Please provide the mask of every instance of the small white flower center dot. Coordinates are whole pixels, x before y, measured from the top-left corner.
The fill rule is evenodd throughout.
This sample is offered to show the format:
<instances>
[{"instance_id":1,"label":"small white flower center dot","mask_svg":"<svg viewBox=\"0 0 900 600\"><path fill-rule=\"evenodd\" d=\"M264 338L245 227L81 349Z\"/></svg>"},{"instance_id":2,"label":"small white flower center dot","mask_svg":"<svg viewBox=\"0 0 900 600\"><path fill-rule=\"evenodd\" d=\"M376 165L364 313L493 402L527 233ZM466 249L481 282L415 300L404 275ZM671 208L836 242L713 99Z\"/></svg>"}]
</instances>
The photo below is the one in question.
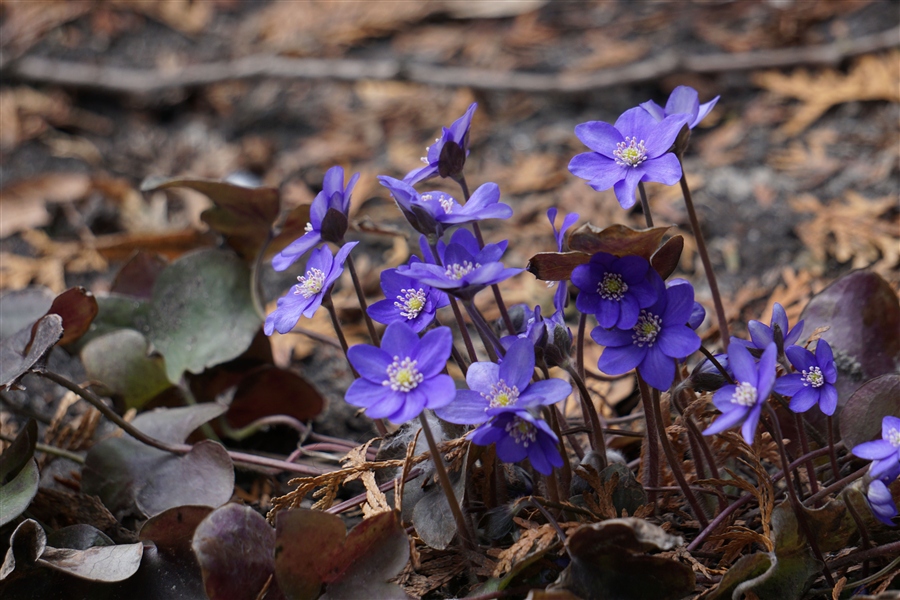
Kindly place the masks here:
<instances>
[{"instance_id":1,"label":"small white flower center dot","mask_svg":"<svg viewBox=\"0 0 900 600\"><path fill-rule=\"evenodd\" d=\"M313 226L311 222L307 222L307 223L304 228L304 230L307 234L308 233L313 231Z\"/></svg>"},{"instance_id":2,"label":"small white flower center dot","mask_svg":"<svg viewBox=\"0 0 900 600\"><path fill-rule=\"evenodd\" d=\"M299 284L295 286L295 295L299 294L306 298L316 295L322 290L325 280L325 275L323 271L317 268L312 268L303 276L298 277Z\"/></svg>"},{"instance_id":3,"label":"small white flower center dot","mask_svg":"<svg viewBox=\"0 0 900 600\"><path fill-rule=\"evenodd\" d=\"M808 371L803 369L801 376L801 380L804 386L810 386L814 388L819 388L825 384L824 376L818 366L813 366Z\"/></svg>"},{"instance_id":4,"label":"small white flower center dot","mask_svg":"<svg viewBox=\"0 0 900 600\"><path fill-rule=\"evenodd\" d=\"M427 300L427 295L423 289L416 289L412 288L408 289L401 289L401 294L397 296L397 301L394 302L394 306L400 309L400 315L409 320L415 319L425 307Z\"/></svg>"},{"instance_id":5,"label":"small white flower center dot","mask_svg":"<svg viewBox=\"0 0 900 600\"><path fill-rule=\"evenodd\" d=\"M505 430L513 439L516 443L526 448L536 440L536 429L531 423L519 418L515 418L506 425Z\"/></svg>"},{"instance_id":6,"label":"small white flower center dot","mask_svg":"<svg viewBox=\"0 0 900 600\"><path fill-rule=\"evenodd\" d=\"M634 333L632 337L634 344L640 347L647 345L652 347L662 327L662 318L646 311L642 310L638 319L637 323L633 328Z\"/></svg>"},{"instance_id":7,"label":"small white flower center dot","mask_svg":"<svg viewBox=\"0 0 900 600\"><path fill-rule=\"evenodd\" d=\"M504 407L514 405L518 399L520 393L516 385L511 387L501 378L499 381L491 385L490 392L486 394L481 392L482 397L489 401L489 405L486 409L491 408Z\"/></svg>"},{"instance_id":8,"label":"small white flower center dot","mask_svg":"<svg viewBox=\"0 0 900 600\"><path fill-rule=\"evenodd\" d=\"M408 392L416 388L424 379L423 375L417 370L417 361L411 360L408 356L401 361L399 356L393 356L393 362L388 366L386 371L388 378L382 382L382 386L388 386L394 391Z\"/></svg>"},{"instance_id":9,"label":"small white flower center dot","mask_svg":"<svg viewBox=\"0 0 900 600\"><path fill-rule=\"evenodd\" d=\"M646 160L646 150L644 140L637 141L635 137L625 137L625 140L617 144L617 149L612 153L616 158L616 163L621 165L634 167L637 166Z\"/></svg>"},{"instance_id":10,"label":"small white flower center dot","mask_svg":"<svg viewBox=\"0 0 900 600\"><path fill-rule=\"evenodd\" d=\"M887 437L885 439L891 443L895 447L900 448L900 430L894 428L889 429Z\"/></svg>"},{"instance_id":11,"label":"small white flower center dot","mask_svg":"<svg viewBox=\"0 0 900 600\"><path fill-rule=\"evenodd\" d=\"M473 264L471 261L465 261L461 264L459 263L455 263L448 265L445 271L445 275L450 278L455 280L459 280L476 269L482 266L478 263Z\"/></svg>"},{"instance_id":12,"label":"small white flower center dot","mask_svg":"<svg viewBox=\"0 0 900 600\"><path fill-rule=\"evenodd\" d=\"M745 382L738 383L735 391L732 396L731 401L732 403L747 407L753 406L756 404L758 397L758 391L752 384Z\"/></svg>"},{"instance_id":13,"label":"small white flower center dot","mask_svg":"<svg viewBox=\"0 0 900 600\"><path fill-rule=\"evenodd\" d=\"M600 296L605 299L617 301L621 300L624 296L628 289L628 285L623 280L620 274L608 272L604 274L602 281L598 284L597 291Z\"/></svg>"}]
</instances>

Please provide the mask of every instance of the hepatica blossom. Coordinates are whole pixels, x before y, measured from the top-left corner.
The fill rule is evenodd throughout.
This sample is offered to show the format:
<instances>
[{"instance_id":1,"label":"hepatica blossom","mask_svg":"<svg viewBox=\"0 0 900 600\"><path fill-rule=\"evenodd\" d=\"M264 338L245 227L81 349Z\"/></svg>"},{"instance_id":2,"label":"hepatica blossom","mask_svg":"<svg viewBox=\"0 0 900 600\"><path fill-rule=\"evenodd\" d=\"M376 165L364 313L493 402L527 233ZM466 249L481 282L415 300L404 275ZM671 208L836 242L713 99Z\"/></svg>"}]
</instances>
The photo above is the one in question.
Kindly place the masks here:
<instances>
[{"instance_id":1,"label":"hepatica blossom","mask_svg":"<svg viewBox=\"0 0 900 600\"><path fill-rule=\"evenodd\" d=\"M502 412L486 423L482 425L471 434L471 442L480 445L495 444L497 455L502 462L515 463L527 458L536 471L545 475L550 475L554 467L562 467L563 461L557 448L558 438L547 424L524 410L513 410Z\"/></svg>"},{"instance_id":2,"label":"hepatica blossom","mask_svg":"<svg viewBox=\"0 0 900 600\"><path fill-rule=\"evenodd\" d=\"M381 286L386 298L369 306L367 312L376 321L383 324L390 324L396 322L406 322L417 334L434 321L436 310L449 304L449 299L445 293L415 280L405 275L399 269L387 269L381 272ZM421 261L416 257L412 257L410 265Z\"/></svg>"},{"instance_id":3,"label":"hepatica blossom","mask_svg":"<svg viewBox=\"0 0 900 600\"><path fill-rule=\"evenodd\" d=\"M494 218L506 219L512 215L512 208L499 201L500 197L499 187L494 183L486 183L478 187L464 206L446 192L433 191L420 194L408 183L386 176L377 177L382 185L389 189L397 204L411 225L422 234L436 233L439 237L447 226L457 225Z\"/></svg>"},{"instance_id":4,"label":"hepatica blossom","mask_svg":"<svg viewBox=\"0 0 900 600\"><path fill-rule=\"evenodd\" d=\"M564 245L565 232L576 223L579 217L579 213L570 213L566 215L560 228L556 229L555 222L558 211L554 206L547 210L547 217L553 230L554 236L557 243L557 251L562 253ZM560 281L554 296L554 306L558 312L564 309L567 297L568 285L568 281ZM548 282L548 287L552 286L552 282Z\"/></svg>"},{"instance_id":5,"label":"hepatica blossom","mask_svg":"<svg viewBox=\"0 0 900 600\"><path fill-rule=\"evenodd\" d=\"M852 449L852 453L860 458L873 460L868 474L875 479L885 478L891 480L900 476L900 418L892 416L884 416L882 423L882 439L863 443L856 446Z\"/></svg>"},{"instance_id":6,"label":"hepatica blossom","mask_svg":"<svg viewBox=\"0 0 900 600\"><path fill-rule=\"evenodd\" d=\"M440 174L440 161L444 147L449 142L456 144L462 151L462 164L468 155L469 135L470 126L474 112L477 107L477 103L471 103L465 114L458 119L448 128L443 128L441 137L437 138L433 144L426 148L426 155L420 159L426 165L408 173L402 181L412 185ZM453 176L459 174L451 172L444 176ZM460 170L463 165L459 165Z\"/></svg>"},{"instance_id":7,"label":"hepatica blossom","mask_svg":"<svg viewBox=\"0 0 900 600\"><path fill-rule=\"evenodd\" d=\"M575 306L583 313L595 315L600 326L606 328L630 329L637 323L641 309L649 307L655 303L663 286L662 280L646 259L639 256L625 256L620 258L604 252L598 252L593 255L587 264L577 266L572 272L571 281L579 290Z\"/></svg>"},{"instance_id":8,"label":"hepatica blossom","mask_svg":"<svg viewBox=\"0 0 900 600\"><path fill-rule=\"evenodd\" d=\"M310 206L310 220L305 227L306 233L286 247L272 259L273 268L277 271L284 271L309 250L324 240L339 244L340 239L323 238L323 225L330 209L340 212L345 216L348 214L351 196L354 187L359 178L359 173L354 174L344 188L344 172L341 166L334 166L326 172L323 183L323 188L314 199Z\"/></svg>"},{"instance_id":9,"label":"hepatica blossom","mask_svg":"<svg viewBox=\"0 0 900 600\"><path fill-rule=\"evenodd\" d=\"M792 397L789 408L795 412L805 412L817 403L823 413L829 416L833 415L837 406L838 394L834 384L838 375L831 347L824 339L818 339L815 354L800 346L790 346L784 351L797 372L786 375L776 380L775 392Z\"/></svg>"},{"instance_id":10,"label":"hepatica blossom","mask_svg":"<svg viewBox=\"0 0 900 600\"><path fill-rule=\"evenodd\" d=\"M580 124L575 129L576 136L593 151L576 155L569 163L569 171L583 179L595 190L602 191L612 187L621 206L627 209L635 205L635 191L639 182L646 181L659 182L671 185L679 181L682 171L678 158L669 151L680 131L687 121L689 115L681 114L669 115L659 122L643 108L636 107L623 113L613 126L604 122L594 121Z\"/></svg>"},{"instance_id":11,"label":"hepatica blossom","mask_svg":"<svg viewBox=\"0 0 900 600\"><path fill-rule=\"evenodd\" d=\"M571 385L563 380L553 378L530 383L534 374L535 360L534 347L527 338L519 338L511 344L499 365L492 362L475 362L470 365L466 375L466 381L470 389L457 391L456 399L450 404L435 411L439 417L449 422L459 424L480 424L501 413L511 410L519 410L554 404L566 398L572 391Z\"/></svg>"},{"instance_id":12,"label":"hepatica blossom","mask_svg":"<svg viewBox=\"0 0 900 600\"><path fill-rule=\"evenodd\" d=\"M455 384L450 376L442 373L451 351L452 333L448 327L439 327L427 333L420 339L411 326L401 322L394 322L386 328L380 348L363 344L351 347L348 352L348 358L361 377L352 383L344 398L349 404L367 409L366 414L372 418L386 418L395 423L402 423L418 416L425 408L438 409L452 402L456 394Z\"/></svg>"},{"instance_id":13,"label":"hepatica blossom","mask_svg":"<svg viewBox=\"0 0 900 600\"><path fill-rule=\"evenodd\" d=\"M320 307L325 295L342 273L344 262L351 251L359 242L346 243L334 257L326 244L312 252L306 266L306 273L298 278L298 284L294 285L288 293L278 300L276 310L267 316L264 327L265 335L272 335L274 330L284 334L289 332L297 323L301 316L311 318L316 311Z\"/></svg>"},{"instance_id":14,"label":"hepatica blossom","mask_svg":"<svg viewBox=\"0 0 900 600\"><path fill-rule=\"evenodd\" d=\"M611 375L623 374L636 367L646 383L660 390L667 390L674 380L675 360L683 359L697 350L700 345L700 338L687 324L691 316L694 300L693 288L689 285L677 285L661 290L658 298L652 306L641 309L635 325L628 329L607 329L597 326L590 335L597 343L606 346L598 362L598 369Z\"/></svg>"},{"instance_id":15,"label":"hepatica blossom","mask_svg":"<svg viewBox=\"0 0 900 600\"><path fill-rule=\"evenodd\" d=\"M499 260L505 250L507 243L488 244L480 248L473 234L465 229L458 229L452 236L449 244L437 246L442 265L422 263L412 264L404 274L418 281L464 299L469 299L486 286L500 282L523 271L518 268L506 268Z\"/></svg>"},{"instance_id":16,"label":"hepatica blossom","mask_svg":"<svg viewBox=\"0 0 900 600\"><path fill-rule=\"evenodd\" d=\"M775 303L773 307L770 325L766 325L760 321L752 320L748 322L748 329L752 341L736 340L747 348L765 349L769 344L774 342L778 348L780 353L786 348L796 343L802 334L804 324L803 320L798 321L793 328L789 328L789 322L785 311L781 304Z\"/></svg>"},{"instance_id":17,"label":"hepatica blossom","mask_svg":"<svg viewBox=\"0 0 900 600\"><path fill-rule=\"evenodd\" d=\"M899 514L886 481L877 479L870 482L866 493L866 497L871 510L876 518L883 523L889 526L894 526L892 519Z\"/></svg>"},{"instance_id":18,"label":"hepatica blossom","mask_svg":"<svg viewBox=\"0 0 900 600\"><path fill-rule=\"evenodd\" d=\"M669 116L683 113L689 117L688 125L692 130L706 117L716 104L720 97L717 96L707 103L700 104L697 90L687 86L678 86L671 93L664 108L660 106L651 100L639 105L657 121L662 121Z\"/></svg>"},{"instance_id":19,"label":"hepatica blossom","mask_svg":"<svg viewBox=\"0 0 900 600\"><path fill-rule=\"evenodd\" d=\"M723 386L713 395L713 404L723 413L702 434L709 435L721 432L743 422L741 431L744 439L748 444L752 444L763 406L773 389L775 378L775 369L777 358L777 349L774 343L766 347L758 364L744 346L733 342L728 349L728 358L736 383Z\"/></svg>"}]
</instances>

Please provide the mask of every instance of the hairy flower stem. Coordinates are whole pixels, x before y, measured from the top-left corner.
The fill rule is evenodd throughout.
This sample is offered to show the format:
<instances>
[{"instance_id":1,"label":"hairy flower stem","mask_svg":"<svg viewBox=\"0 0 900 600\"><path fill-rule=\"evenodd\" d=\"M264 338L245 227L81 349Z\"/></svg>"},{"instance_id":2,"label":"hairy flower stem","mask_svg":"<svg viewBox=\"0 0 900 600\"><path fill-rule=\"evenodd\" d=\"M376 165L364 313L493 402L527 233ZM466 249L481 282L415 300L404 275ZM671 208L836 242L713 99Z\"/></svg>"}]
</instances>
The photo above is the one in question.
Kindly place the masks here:
<instances>
[{"instance_id":1,"label":"hairy flower stem","mask_svg":"<svg viewBox=\"0 0 900 600\"><path fill-rule=\"evenodd\" d=\"M585 376L584 359L584 350L587 316L585 313L581 313L577 332L576 353L576 369L583 380Z\"/></svg>"},{"instance_id":2,"label":"hairy flower stem","mask_svg":"<svg viewBox=\"0 0 900 600\"><path fill-rule=\"evenodd\" d=\"M566 435L572 448L579 460L584 458L585 453L577 437L574 433L567 433L563 435ZM557 416L557 421L561 424L566 422L565 417L559 407L555 405L554 409ZM564 469L569 468L566 462ZM565 452L561 454L565 457ZM561 435L560 440L562 440Z\"/></svg>"},{"instance_id":3,"label":"hairy flower stem","mask_svg":"<svg viewBox=\"0 0 900 600\"><path fill-rule=\"evenodd\" d=\"M805 536L815 557L823 564L822 572L829 586L834 587L835 583L830 570L827 565L814 535L811 531L806 517L805 510L797 495L790 477L790 464L784 444L782 431L777 415L768 402L764 400L764 406L771 423L772 435L778 447L786 479L786 486L791 504L801 530Z\"/></svg>"},{"instance_id":4,"label":"hairy flower stem","mask_svg":"<svg viewBox=\"0 0 900 600\"><path fill-rule=\"evenodd\" d=\"M601 465L601 470L607 466L607 453L602 423L583 379L578 373L571 363L567 363L564 367L571 377L579 391L580 400L585 423L590 423L591 431L591 435L590 440L592 449L597 452Z\"/></svg>"},{"instance_id":5,"label":"hairy flower stem","mask_svg":"<svg viewBox=\"0 0 900 600\"><path fill-rule=\"evenodd\" d=\"M715 357L711 352L702 345L701 345L699 349L700 351L711 363L730 384L734 384L735 380Z\"/></svg>"},{"instance_id":6,"label":"hairy flower stem","mask_svg":"<svg viewBox=\"0 0 900 600\"><path fill-rule=\"evenodd\" d=\"M862 545L862 549L865 550L873 546L871 540L867 527L848 496L845 489L841 494L844 504L855 523L861 536ZM863 574L865 578L869 573L869 563L867 559L863 564Z\"/></svg>"},{"instance_id":7,"label":"hairy flower stem","mask_svg":"<svg viewBox=\"0 0 900 600\"><path fill-rule=\"evenodd\" d=\"M58 384L76 394L93 406L104 416L133 438L147 445L163 451L175 454L186 454L192 451L193 446L186 444L170 444L156 439L144 433L118 415L90 390L82 387L60 375L49 371L39 371L35 370L34 373ZM332 469L322 469L239 452L226 451L234 462L259 467L272 468L284 471L315 476L324 474L332 471Z\"/></svg>"},{"instance_id":8,"label":"hairy flower stem","mask_svg":"<svg viewBox=\"0 0 900 600\"><path fill-rule=\"evenodd\" d=\"M570 489L571 481L571 468L565 448L564 443L564 439L561 431L558 408L551 407L544 407L543 411L545 420L548 422L559 440L558 445L558 449L563 459L563 466L558 470L556 470L553 476L554 481L559 477L559 485L565 493ZM556 494L559 495L558 489ZM568 498L568 494L564 497Z\"/></svg>"},{"instance_id":9,"label":"hairy flower stem","mask_svg":"<svg viewBox=\"0 0 900 600\"><path fill-rule=\"evenodd\" d=\"M510 335L515 335L515 330L510 316L508 312L497 284L492 284L491 287L496 303L504 323ZM459 184L464 196L464 200L468 202L470 198L470 194L464 174L460 174L455 180ZM473 231L480 248L484 248L485 244L483 236L478 222L472 222Z\"/></svg>"},{"instance_id":10,"label":"hairy flower stem","mask_svg":"<svg viewBox=\"0 0 900 600\"><path fill-rule=\"evenodd\" d=\"M473 542L469 537L464 516L456 497L441 455L438 449L432 432L424 412L419 414L419 420L429 448L439 482L448 501L450 509L455 521L459 538L462 545L470 550L474 548Z\"/></svg>"},{"instance_id":11,"label":"hairy flower stem","mask_svg":"<svg viewBox=\"0 0 900 600\"><path fill-rule=\"evenodd\" d=\"M670 396L674 406L681 416L687 428L688 438L691 448L691 452L695 462L697 474L699 478L705 478L706 468L711 478L715 479L719 479L719 473L710 449L705 438L702 434L691 416L685 414L687 406L683 407L680 404L680 394ZM727 505L725 498L719 494L718 497L719 510L724 510ZM680 372L675 375L680 378Z\"/></svg>"},{"instance_id":12,"label":"hairy flower stem","mask_svg":"<svg viewBox=\"0 0 900 600\"><path fill-rule=\"evenodd\" d=\"M359 304L365 320L370 337L374 345L380 346L380 338L378 334L373 321L367 311L368 306L365 298L365 294L358 277L353 258L349 253L345 261L355 289Z\"/></svg>"},{"instance_id":13,"label":"hairy flower stem","mask_svg":"<svg viewBox=\"0 0 900 600\"><path fill-rule=\"evenodd\" d=\"M836 482L840 476L840 471L836 454L835 446L834 423L832 416L827 416L826 420L828 432L828 440L829 456L833 473L833 478Z\"/></svg>"},{"instance_id":14,"label":"hairy flower stem","mask_svg":"<svg viewBox=\"0 0 900 600\"><path fill-rule=\"evenodd\" d=\"M491 361L496 362L506 353L502 344L485 320L472 301L464 301L463 304L481 338L486 351Z\"/></svg>"},{"instance_id":15,"label":"hairy flower stem","mask_svg":"<svg viewBox=\"0 0 900 600\"><path fill-rule=\"evenodd\" d=\"M809 443L803 425L800 414L794 413L795 421L801 446L801 452L805 455L809 453ZM814 463L811 459L805 462L805 467L810 485L810 494L817 494L819 487Z\"/></svg>"},{"instance_id":16,"label":"hairy flower stem","mask_svg":"<svg viewBox=\"0 0 900 600\"><path fill-rule=\"evenodd\" d=\"M643 182L642 181L638 183L638 188L641 201L641 205L647 227L652 228L654 225L649 205L648 199Z\"/></svg>"},{"instance_id":17,"label":"hairy flower stem","mask_svg":"<svg viewBox=\"0 0 900 600\"><path fill-rule=\"evenodd\" d=\"M647 432L646 440L647 444L647 461L643 473L642 484L646 487L659 487L659 454L658 437L652 434L653 431L657 431L655 422L653 404L652 398L650 392L649 387L640 375L636 374L642 402ZM655 502L655 492L650 492L650 496L651 502Z\"/></svg>"},{"instance_id":18,"label":"hairy flower stem","mask_svg":"<svg viewBox=\"0 0 900 600\"><path fill-rule=\"evenodd\" d=\"M709 523L707 518L693 491L686 480L680 461L676 455L667 434L661 408L661 396L658 390L652 388L652 403L654 414L654 419L659 437L668 462L675 478L697 518L701 528L705 528ZM648 433L648 437L652 437L652 435Z\"/></svg>"},{"instance_id":19,"label":"hairy flower stem","mask_svg":"<svg viewBox=\"0 0 900 600\"><path fill-rule=\"evenodd\" d=\"M719 289L709 256L706 244L692 200L692 195L687 182L681 157L679 156L679 161L682 165L682 175L680 183L686 207L699 254L706 274L716 313L721 341L723 349L727 351L730 339L727 321Z\"/></svg>"}]
</instances>

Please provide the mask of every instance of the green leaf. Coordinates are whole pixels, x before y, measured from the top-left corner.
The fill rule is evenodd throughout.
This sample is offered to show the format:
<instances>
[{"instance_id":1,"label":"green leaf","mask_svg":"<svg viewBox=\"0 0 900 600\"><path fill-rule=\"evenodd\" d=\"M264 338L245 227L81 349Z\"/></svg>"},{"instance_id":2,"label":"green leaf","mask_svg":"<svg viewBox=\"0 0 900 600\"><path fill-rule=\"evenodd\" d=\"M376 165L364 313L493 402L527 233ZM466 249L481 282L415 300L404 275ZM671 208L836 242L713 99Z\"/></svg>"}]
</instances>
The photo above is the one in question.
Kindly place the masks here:
<instances>
[{"instance_id":1,"label":"green leaf","mask_svg":"<svg viewBox=\"0 0 900 600\"><path fill-rule=\"evenodd\" d=\"M199 373L206 368L235 358L248 348L261 324L261 319L255 311L251 295L250 270L240 259L228 252L206 249L185 255L170 265L158 278L154 286L153 297L148 316L149 328L148 337L155 347L165 358L167 374L171 382L178 383L185 371Z\"/></svg>"},{"instance_id":2,"label":"green leaf","mask_svg":"<svg viewBox=\"0 0 900 600\"><path fill-rule=\"evenodd\" d=\"M143 335L131 329L121 329L93 339L81 350L81 357L88 377L101 383L105 389L105 393L122 397L126 409L134 408L138 409L171 385L166 373L165 362L161 356L149 354L149 343Z\"/></svg>"},{"instance_id":3,"label":"green leaf","mask_svg":"<svg viewBox=\"0 0 900 600\"><path fill-rule=\"evenodd\" d=\"M32 457L25 464L18 474L7 483L0 486L0 526L7 524L19 516L27 509L38 490L40 476L38 470L37 464Z\"/></svg>"},{"instance_id":4,"label":"green leaf","mask_svg":"<svg viewBox=\"0 0 900 600\"><path fill-rule=\"evenodd\" d=\"M5 483L7 479L14 478L19 472L34 455L37 439L37 425L35 419L30 419L5 451L0 456L0 484Z\"/></svg>"}]
</instances>

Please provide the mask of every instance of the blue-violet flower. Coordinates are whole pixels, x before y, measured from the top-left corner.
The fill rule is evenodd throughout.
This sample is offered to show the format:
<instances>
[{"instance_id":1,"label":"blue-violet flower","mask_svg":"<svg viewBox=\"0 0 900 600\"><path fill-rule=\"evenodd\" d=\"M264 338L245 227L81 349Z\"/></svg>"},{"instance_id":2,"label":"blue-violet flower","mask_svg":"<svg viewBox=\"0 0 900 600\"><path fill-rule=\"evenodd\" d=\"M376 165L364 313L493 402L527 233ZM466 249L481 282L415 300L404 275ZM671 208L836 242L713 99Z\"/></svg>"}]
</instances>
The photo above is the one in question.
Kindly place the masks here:
<instances>
[{"instance_id":1,"label":"blue-violet flower","mask_svg":"<svg viewBox=\"0 0 900 600\"><path fill-rule=\"evenodd\" d=\"M720 97L717 96L707 103L700 104L697 90L687 86L678 86L671 93L664 108L660 106L651 100L639 105L658 121L662 121L669 116L677 114L685 114L689 116L688 125L692 130L706 117L716 104Z\"/></svg>"},{"instance_id":2,"label":"blue-violet flower","mask_svg":"<svg viewBox=\"0 0 900 600\"><path fill-rule=\"evenodd\" d=\"M658 299L652 306L642 309L635 325L629 329L607 329L597 326L590 335L597 343L606 346L598 362L598 369L611 375L622 374L636 368L647 383L657 389L666 390L671 386L675 372L675 360L683 359L700 348L700 338L687 325L693 307L694 295L692 285L676 285L669 288L661 288Z\"/></svg>"},{"instance_id":3,"label":"blue-violet flower","mask_svg":"<svg viewBox=\"0 0 900 600\"><path fill-rule=\"evenodd\" d=\"M631 329L637 322L642 308L647 308L656 302L664 286L658 273L650 267L650 263L643 257L631 255L620 258L604 252L596 252L588 263L575 267L571 275L571 281L580 290L576 300L576 308L583 313L595 315L600 326L606 328Z\"/></svg>"},{"instance_id":4,"label":"blue-violet flower","mask_svg":"<svg viewBox=\"0 0 900 600\"><path fill-rule=\"evenodd\" d=\"M323 188L316 196L310 206L310 219L305 228L306 233L286 247L272 259L273 268L277 271L284 271L304 254L323 240L335 243L341 243L339 239L323 239L323 224L330 209L337 211L345 217L348 215L352 191L359 178L359 173L354 174L344 188L344 172L342 167L334 166L326 172L323 182ZM347 223L342 223L345 231Z\"/></svg>"},{"instance_id":5,"label":"blue-violet flower","mask_svg":"<svg viewBox=\"0 0 900 600\"><path fill-rule=\"evenodd\" d=\"M346 244L333 256L326 244L312 252L306 266L306 273L298 278L299 282L284 296L277 301L277 308L265 319L264 333L271 336L274 330L285 335L297 324L301 316L311 318L319 307L334 282L341 276L346 258L358 242L351 242Z\"/></svg>"},{"instance_id":6,"label":"blue-violet flower","mask_svg":"<svg viewBox=\"0 0 900 600\"><path fill-rule=\"evenodd\" d=\"M787 348L785 352L791 363L798 372L786 375L778 379L775 384L775 392L792 397L789 407L792 411L799 413L809 410L813 405L818 404L823 413L829 416L834 414L838 400L838 393L834 384L837 378L837 372L831 347L825 340L820 338L817 343L815 355L804 347L794 345Z\"/></svg>"},{"instance_id":7,"label":"blue-violet flower","mask_svg":"<svg viewBox=\"0 0 900 600\"><path fill-rule=\"evenodd\" d=\"M856 446L852 449L852 453L860 458L873 460L868 474L873 478L878 479L885 478L892 480L900 476L900 418L892 416L884 416L882 423L882 439L863 443Z\"/></svg>"},{"instance_id":8,"label":"blue-violet flower","mask_svg":"<svg viewBox=\"0 0 900 600\"><path fill-rule=\"evenodd\" d=\"M894 526L892 519L898 515L898 509L894 503L892 495L886 481L879 479L875 479L869 483L866 495L870 508L877 519L888 526Z\"/></svg>"},{"instance_id":9,"label":"blue-violet flower","mask_svg":"<svg viewBox=\"0 0 900 600\"><path fill-rule=\"evenodd\" d=\"M578 221L579 213L570 213L566 215L560 228L556 229L555 222L558 211L554 206L547 210L547 217L551 225L557 244L557 251L562 253L565 240L565 234L568 229ZM559 282L554 297L554 306L557 311L562 311L565 307L566 300L568 295L568 282L564 280ZM548 287L552 287L552 282L548 282Z\"/></svg>"},{"instance_id":10,"label":"blue-violet flower","mask_svg":"<svg viewBox=\"0 0 900 600\"><path fill-rule=\"evenodd\" d=\"M478 445L485 445L495 444L498 458L503 462L512 463L518 462L527 457L536 471L545 475L550 475L554 467L560 467L564 464L557 447L559 440L553 431L544 421L533 416L525 410L509 410L501 413L471 433L471 441Z\"/></svg>"},{"instance_id":11,"label":"blue-violet flower","mask_svg":"<svg viewBox=\"0 0 900 600\"><path fill-rule=\"evenodd\" d=\"M489 182L478 187L471 196L464 206L446 192L432 191L419 194L410 184L388 176L378 176L379 180L391 193L401 211L413 228L423 234L436 234L440 237L447 226L464 224L493 218L506 219L513 214L512 207L500 202L500 191L497 184Z\"/></svg>"},{"instance_id":12,"label":"blue-violet flower","mask_svg":"<svg viewBox=\"0 0 900 600\"><path fill-rule=\"evenodd\" d=\"M445 144L452 142L458 145L462 151L464 164L464 157L468 156L469 134L472 118L478 103L471 103L465 114L458 119L448 128L443 128L441 137L436 139L434 144L426 148L426 155L420 159L426 165L408 173L404 178L405 182L412 185L440 174L440 160ZM455 175L458 173L451 173L448 175Z\"/></svg>"},{"instance_id":13,"label":"blue-violet flower","mask_svg":"<svg viewBox=\"0 0 900 600\"><path fill-rule=\"evenodd\" d=\"M410 326L402 322L396 322L389 325L385 331L380 348L371 345L361 344L350 347L347 358L361 376L351 384L344 399L351 405L365 408L369 418L386 418L395 423L401 423L417 417L425 408L436 409L451 403L456 395L455 384L450 376L442 373L451 352L452 334L448 327L439 327L428 332L420 339Z\"/></svg>"},{"instance_id":14,"label":"blue-violet flower","mask_svg":"<svg viewBox=\"0 0 900 600\"><path fill-rule=\"evenodd\" d=\"M459 424L482 424L493 416L505 411L525 409L554 404L571 394L572 388L570 383L554 378L529 383L534 375L535 359L534 347L528 339L520 338L511 344L499 365L493 362L475 362L469 366L466 376L466 381L470 389L457 391L456 399L448 405L435 411L439 417L449 422Z\"/></svg>"},{"instance_id":15,"label":"blue-violet flower","mask_svg":"<svg viewBox=\"0 0 900 600\"><path fill-rule=\"evenodd\" d=\"M368 307L367 312L372 319L386 325L395 322L406 322L416 333L420 332L434 320L437 309L447 306L450 303L446 293L416 281L397 269L387 269L381 272L380 280L385 299L374 303ZM412 257L409 264L413 264L421 261L416 257Z\"/></svg>"},{"instance_id":16,"label":"blue-violet flower","mask_svg":"<svg viewBox=\"0 0 900 600\"><path fill-rule=\"evenodd\" d=\"M441 265L423 263L414 263L403 273L420 282L444 291L451 295L464 299L471 299L479 291L485 287L505 280L524 271L519 268L506 268L499 260L508 245L506 241L496 244L486 244L482 249L472 233L465 229L459 229L452 235L449 245L437 244Z\"/></svg>"},{"instance_id":17,"label":"blue-violet flower","mask_svg":"<svg viewBox=\"0 0 900 600\"><path fill-rule=\"evenodd\" d=\"M729 362L737 383L723 386L713 395L713 404L723 413L702 434L709 435L721 432L743 422L742 435L745 441L752 445L762 409L774 387L777 349L773 342L764 351L758 364L745 346L732 342L728 349Z\"/></svg>"},{"instance_id":18,"label":"blue-violet flower","mask_svg":"<svg viewBox=\"0 0 900 600\"><path fill-rule=\"evenodd\" d=\"M583 179L595 190L602 191L613 187L620 205L627 210L635 204L635 192L639 181L652 181L671 185L679 181L682 171L678 158L669 151L689 116L682 114L671 115L659 122L641 107L635 107L622 114L613 126L604 122L594 121L581 124L575 127L576 136L593 151L576 155L569 163L569 171Z\"/></svg>"},{"instance_id":19,"label":"blue-violet flower","mask_svg":"<svg viewBox=\"0 0 900 600\"><path fill-rule=\"evenodd\" d=\"M748 329L752 341L738 340L740 344L748 348L755 348L762 351L770 343L775 343L780 353L783 353L785 348L795 344L799 339L802 333L804 324L803 320L798 321L793 328L789 328L789 322L782 304L774 303L770 325L766 325L760 321L752 320L748 322Z\"/></svg>"}]
</instances>

